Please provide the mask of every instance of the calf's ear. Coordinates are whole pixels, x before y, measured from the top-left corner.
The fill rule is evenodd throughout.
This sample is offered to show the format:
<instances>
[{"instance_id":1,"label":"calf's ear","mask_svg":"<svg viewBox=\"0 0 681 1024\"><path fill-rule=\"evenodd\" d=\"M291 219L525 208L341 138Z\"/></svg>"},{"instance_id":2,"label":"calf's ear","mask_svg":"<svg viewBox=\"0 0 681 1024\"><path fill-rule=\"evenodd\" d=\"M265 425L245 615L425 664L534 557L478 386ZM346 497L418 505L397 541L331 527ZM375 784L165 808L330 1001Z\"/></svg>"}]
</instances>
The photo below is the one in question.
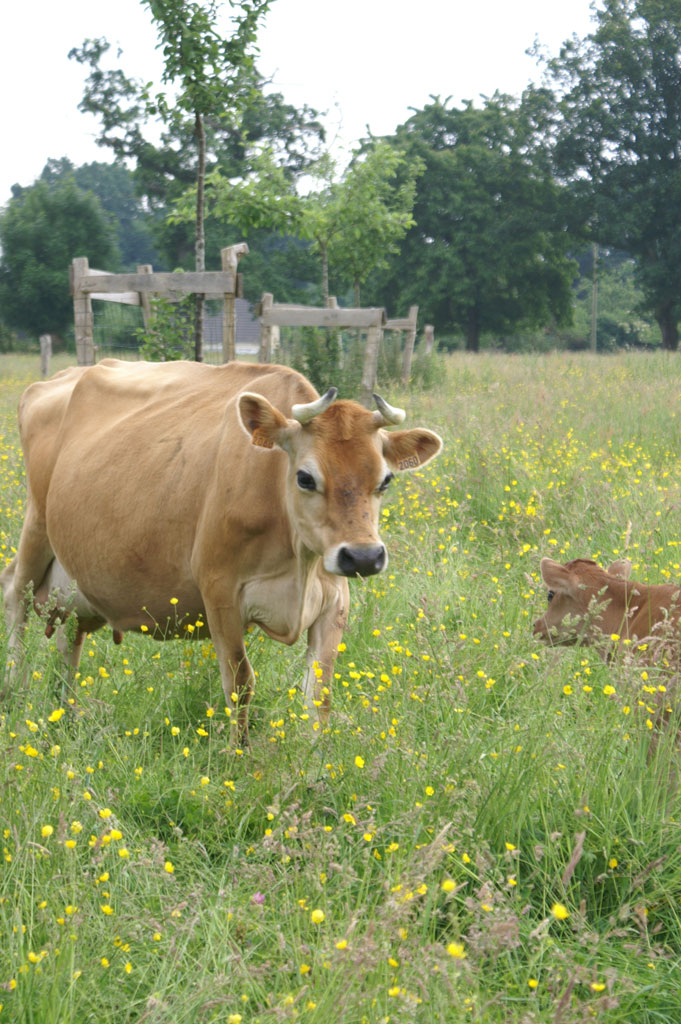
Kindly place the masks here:
<instances>
[{"instance_id":1,"label":"calf's ear","mask_svg":"<svg viewBox=\"0 0 681 1024\"><path fill-rule=\"evenodd\" d=\"M239 397L237 403L238 418L241 426L250 437L253 445L260 448L269 449L277 447L286 448L293 434L300 430L300 425L288 419L264 397L255 393L243 392Z\"/></svg>"},{"instance_id":2,"label":"calf's ear","mask_svg":"<svg viewBox=\"0 0 681 1024\"><path fill-rule=\"evenodd\" d=\"M631 577L632 563L627 557L623 559L617 560L610 565L607 570L608 573L626 580Z\"/></svg>"},{"instance_id":3,"label":"calf's ear","mask_svg":"<svg viewBox=\"0 0 681 1024\"><path fill-rule=\"evenodd\" d=\"M439 453L442 447L442 441L438 434L424 428L413 429L391 432L381 431L383 450L384 457L391 469L400 471L414 469L426 464Z\"/></svg>"},{"instance_id":4,"label":"calf's ear","mask_svg":"<svg viewBox=\"0 0 681 1024\"><path fill-rule=\"evenodd\" d=\"M548 557L542 558L540 566L542 578L548 589L555 592L568 592L570 589L570 572L566 567L559 563Z\"/></svg>"}]
</instances>

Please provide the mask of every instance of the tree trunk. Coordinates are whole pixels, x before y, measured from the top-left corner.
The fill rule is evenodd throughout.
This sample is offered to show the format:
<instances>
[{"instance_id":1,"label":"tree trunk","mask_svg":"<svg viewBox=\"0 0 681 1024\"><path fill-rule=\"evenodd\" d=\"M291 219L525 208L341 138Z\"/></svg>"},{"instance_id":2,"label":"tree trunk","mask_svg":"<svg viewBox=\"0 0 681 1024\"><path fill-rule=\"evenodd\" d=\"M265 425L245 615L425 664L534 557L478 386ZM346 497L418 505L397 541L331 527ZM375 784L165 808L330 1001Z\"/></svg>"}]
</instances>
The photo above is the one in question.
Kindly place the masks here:
<instances>
[{"instance_id":1,"label":"tree trunk","mask_svg":"<svg viewBox=\"0 0 681 1024\"><path fill-rule=\"evenodd\" d=\"M679 338L678 319L672 311L672 303L666 303L655 310L655 318L661 331L662 345L663 349L671 351L678 350Z\"/></svg>"},{"instance_id":2,"label":"tree trunk","mask_svg":"<svg viewBox=\"0 0 681 1024\"><path fill-rule=\"evenodd\" d=\"M478 352L480 343L480 332L478 308L476 306L469 308L466 335L466 351Z\"/></svg>"},{"instance_id":3,"label":"tree trunk","mask_svg":"<svg viewBox=\"0 0 681 1024\"><path fill-rule=\"evenodd\" d=\"M203 117L198 111L195 116L195 134L197 142L198 156L196 214L195 243L195 270L202 273L205 269L205 239L204 206L206 154L206 144ZM194 335L194 357L197 362L203 361L203 320L205 300L205 295L196 293L195 298Z\"/></svg>"},{"instance_id":4,"label":"tree trunk","mask_svg":"<svg viewBox=\"0 0 681 1024\"><path fill-rule=\"evenodd\" d=\"M360 308L360 285L359 280L354 280L354 296L355 308Z\"/></svg>"},{"instance_id":5,"label":"tree trunk","mask_svg":"<svg viewBox=\"0 0 681 1024\"><path fill-rule=\"evenodd\" d=\"M598 243L593 243L592 250L592 279L591 312L590 347L592 352L597 352L597 331L598 309L598 268L599 248Z\"/></svg>"}]
</instances>

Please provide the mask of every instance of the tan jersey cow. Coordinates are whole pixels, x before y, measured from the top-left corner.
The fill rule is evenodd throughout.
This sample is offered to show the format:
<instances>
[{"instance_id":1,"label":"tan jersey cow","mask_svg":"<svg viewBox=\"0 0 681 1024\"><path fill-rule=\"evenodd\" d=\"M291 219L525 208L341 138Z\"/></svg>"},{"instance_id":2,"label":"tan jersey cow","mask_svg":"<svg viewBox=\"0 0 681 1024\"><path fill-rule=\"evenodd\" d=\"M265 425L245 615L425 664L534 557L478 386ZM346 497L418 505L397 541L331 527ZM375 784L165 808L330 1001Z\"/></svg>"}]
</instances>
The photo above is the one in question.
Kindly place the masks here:
<instances>
[{"instance_id":1,"label":"tan jersey cow","mask_svg":"<svg viewBox=\"0 0 681 1024\"><path fill-rule=\"evenodd\" d=\"M347 577L365 576L385 570L388 554L378 534L379 502L395 471L423 466L441 450L441 439L428 429L384 430L405 417L378 397L374 413L351 401L335 401L335 388L320 398L305 377L284 366L229 363L219 367L187 362L148 364L104 360L91 368L71 368L25 390L18 413L28 485L27 511L16 556L1 577L12 654L18 663L30 587L38 607L52 608L52 618L75 610L79 628L69 660L77 666L84 634L108 622L117 634L142 627L159 637L178 632L176 621L206 621L216 650L227 705L239 704L233 739L247 738L247 706L253 689L253 673L244 649L244 629L256 623L272 638L291 645L307 629L307 667L303 691L325 719L335 654L346 623L349 596Z\"/></svg>"},{"instance_id":2,"label":"tan jersey cow","mask_svg":"<svg viewBox=\"0 0 681 1024\"><path fill-rule=\"evenodd\" d=\"M618 636L621 640L640 640L664 636L669 622L676 623L681 613L681 587L677 584L646 585L629 579L632 564L626 559L615 562L606 570L588 559L576 559L564 565L544 557L541 562L541 573L548 590L548 609L533 625L534 633L550 643L597 643L600 637Z\"/></svg>"}]
</instances>

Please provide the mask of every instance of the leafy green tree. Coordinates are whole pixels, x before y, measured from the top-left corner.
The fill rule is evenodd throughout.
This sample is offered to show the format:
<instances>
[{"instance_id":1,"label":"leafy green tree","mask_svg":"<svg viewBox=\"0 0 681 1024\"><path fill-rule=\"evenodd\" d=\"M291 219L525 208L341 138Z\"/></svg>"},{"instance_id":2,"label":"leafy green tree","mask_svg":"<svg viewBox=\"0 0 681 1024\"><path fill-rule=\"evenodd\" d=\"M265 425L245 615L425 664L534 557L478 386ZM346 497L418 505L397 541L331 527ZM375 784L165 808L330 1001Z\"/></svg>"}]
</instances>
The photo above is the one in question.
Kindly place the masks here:
<instances>
[{"instance_id":1,"label":"leafy green tree","mask_svg":"<svg viewBox=\"0 0 681 1024\"><path fill-rule=\"evenodd\" d=\"M299 220L297 231L301 237L310 241L313 252L317 253L321 260L321 273L322 303L327 306L329 298L329 254L332 241L340 229L342 202L336 177L336 163L327 151L319 159L309 170L310 177L316 185L307 195L299 210Z\"/></svg>"},{"instance_id":2,"label":"leafy green tree","mask_svg":"<svg viewBox=\"0 0 681 1024\"><path fill-rule=\"evenodd\" d=\"M197 180L197 157L192 116L178 108L172 111L173 116L164 123L160 139L152 143L146 130L154 109L149 86L125 75L121 68L106 69L110 45L105 39L94 39L71 51L70 56L90 69L80 110L94 114L101 122L100 144L111 149L117 157L134 160L134 186L148 208L159 215L154 222L154 235L165 266L181 266L189 270L194 252L188 222L183 218L166 221L164 215ZM252 64L245 64L232 82L227 104L205 113L203 120L206 144L206 177L208 181L218 167L226 180L247 177L252 156L269 149L290 180L308 165L325 134L316 111L306 106L298 109L286 102L280 93L264 90L267 83ZM221 221L206 219L206 264L216 268L219 264L219 250L227 243Z\"/></svg>"},{"instance_id":3,"label":"leafy green tree","mask_svg":"<svg viewBox=\"0 0 681 1024\"><path fill-rule=\"evenodd\" d=\"M251 230L264 227L274 231L284 232L294 226L298 216L299 201L292 182L281 165L277 164L271 151L265 150L253 155L249 162L250 168L248 174L229 179L219 167L206 176L204 193L206 214L220 221L226 221L241 235L246 236ZM197 201L197 187L193 185L185 191L175 203L167 218L170 224L185 222L192 219Z\"/></svg>"},{"instance_id":4,"label":"leafy green tree","mask_svg":"<svg viewBox=\"0 0 681 1024\"><path fill-rule=\"evenodd\" d=\"M660 329L663 348L677 350L681 312L679 269L681 265L681 8L677 0L604 0L602 8L594 9L595 30L583 40L574 37L563 45L558 56L547 62L548 75L556 94L555 120L552 129L557 171L573 185L597 241L628 253L636 259L635 279Z\"/></svg>"},{"instance_id":5,"label":"leafy green tree","mask_svg":"<svg viewBox=\"0 0 681 1024\"><path fill-rule=\"evenodd\" d=\"M243 234L263 226L282 232L287 230L310 243L311 250L321 258L321 284L323 305L327 305L329 297L329 252L332 239L340 230L342 201L340 184L336 179L336 163L327 151L306 169L306 177L313 182L313 187L303 199L297 193L295 177L287 175L275 164L271 153L262 153L250 163L251 172L247 177L236 180L227 179L218 168L208 184L210 212L216 219L226 221L233 225Z\"/></svg>"},{"instance_id":6,"label":"leafy green tree","mask_svg":"<svg viewBox=\"0 0 681 1024\"><path fill-rule=\"evenodd\" d=\"M377 142L362 154L358 152L341 178L336 179L336 164L327 152L306 170L306 177L318 185L302 197L296 192L296 181L277 160L272 150L261 150L250 158L248 175L229 179L219 167L206 178L206 205L208 216L228 223L244 236L254 229L262 228L296 235L309 241L322 262L322 297L325 304L329 296L329 264L333 263L336 273L354 286L356 306L360 302L359 287L371 270L383 265L413 222L411 214L414 198L415 180L423 165L414 160L407 168L404 155L386 142ZM182 195L168 218L172 224L190 219L196 199L196 190L193 186Z\"/></svg>"},{"instance_id":7,"label":"leafy green tree","mask_svg":"<svg viewBox=\"0 0 681 1024\"><path fill-rule=\"evenodd\" d=\"M205 270L204 194L207 152L206 117L221 116L234 109L239 80L243 70L253 65L249 50L254 42L259 21L268 8L270 0L242 0L232 5L238 12L231 20L231 34L223 37L218 26L218 6L216 0L144 0L156 26L164 61L162 83L167 88L152 96L148 87L138 88L120 72L99 80L99 87L109 89L111 105L105 119L105 131L113 129L115 138L132 133L137 145L141 144L140 115L160 117L164 124L185 129L187 120L192 122L195 155L194 179L196 186L195 235L195 270ZM204 295L195 296L195 359L202 361ZM73 57L85 63L94 45L95 57L102 55L108 45L100 39L95 44L88 40L81 51L72 51ZM117 101L121 96L131 104L125 113Z\"/></svg>"},{"instance_id":8,"label":"leafy green tree","mask_svg":"<svg viewBox=\"0 0 681 1024\"><path fill-rule=\"evenodd\" d=\"M373 144L364 155L355 157L339 185L333 206L337 229L329 240L331 261L337 273L352 282L355 306L360 306L360 286L372 271L387 265L389 255L398 251L398 244L414 224L413 210L417 178L424 168L422 161L417 159L406 160L403 152L383 140Z\"/></svg>"},{"instance_id":9,"label":"leafy green tree","mask_svg":"<svg viewBox=\"0 0 681 1024\"><path fill-rule=\"evenodd\" d=\"M133 173L121 163L94 162L75 167L68 158L49 159L41 174L41 180L53 184L71 175L82 191L91 191L99 200L102 207L109 216L116 232L121 271L133 271L139 263L157 264L158 259L153 239L152 228L155 215L145 210L141 201L136 195Z\"/></svg>"},{"instance_id":10,"label":"leafy green tree","mask_svg":"<svg viewBox=\"0 0 681 1024\"><path fill-rule=\"evenodd\" d=\"M412 225L387 272L372 278L372 290L395 308L418 304L422 315L441 332L463 333L468 350L478 350L483 332L509 333L518 328L571 320L571 283L576 267L567 254L573 241L568 231L569 213L564 192L554 182L550 166L537 141L538 124L543 124L544 112L539 102L524 105L497 93L477 109L469 101L458 109L436 98L397 129L393 143L405 152L407 164L420 159L426 168L417 180Z\"/></svg>"},{"instance_id":11,"label":"leafy green tree","mask_svg":"<svg viewBox=\"0 0 681 1024\"><path fill-rule=\"evenodd\" d=\"M205 115L223 113L233 100L234 85L242 68L250 63L247 51L254 41L258 22L269 6L269 0L243 0L237 5L242 17L235 19L233 34L228 39L220 35L217 24L217 5L215 0L206 0L205 4L183 0L145 0L157 27L164 59L163 83L170 86L180 84L180 92L171 97L166 93L158 93L155 99L156 109L166 123L176 116L177 109L193 118L197 156L195 234L195 269L200 272L205 270L204 198L207 150L205 124ZM203 357L203 325L204 295L196 294L194 327L195 359L200 362Z\"/></svg>"},{"instance_id":12,"label":"leafy green tree","mask_svg":"<svg viewBox=\"0 0 681 1024\"><path fill-rule=\"evenodd\" d=\"M13 196L0 220L0 244L2 251L0 266L0 317L6 324L37 336L42 333L63 334L72 321L73 309L69 288L69 265L74 256L87 256L94 266L110 268L117 265L118 256L111 224L95 195L80 190L71 175L53 185L40 180L27 189L15 188Z\"/></svg>"},{"instance_id":13,"label":"leafy green tree","mask_svg":"<svg viewBox=\"0 0 681 1024\"><path fill-rule=\"evenodd\" d=\"M312 264L308 247L293 235L298 232L302 203L296 192L294 180L277 160L268 148L249 157L250 173L228 178L220 166L207 175L205 194L207 231L224 236L224 225L238 238L256 238L248 257L247 295L254 300L259 299L264 291L274 292L280 301L303 301L309 298ZM169 226L178 226L193 219L197 190L192 185L175 203L167 219Z\"/></svg>"},{"instance_id":14,"label":"leafy green tree","mask_svg":"<svg viewBox=\"0 0 681 1024\"><path fill-rule=\"evenodd\" d=\"M162 296L150 298L150 314L144 327L134 330L139 342L140 354L144 359L157 362L192 358L191 331L193 318L191 306L191 295L186 295L178 302L174 302Z\"/></svg>"}]
</instances>

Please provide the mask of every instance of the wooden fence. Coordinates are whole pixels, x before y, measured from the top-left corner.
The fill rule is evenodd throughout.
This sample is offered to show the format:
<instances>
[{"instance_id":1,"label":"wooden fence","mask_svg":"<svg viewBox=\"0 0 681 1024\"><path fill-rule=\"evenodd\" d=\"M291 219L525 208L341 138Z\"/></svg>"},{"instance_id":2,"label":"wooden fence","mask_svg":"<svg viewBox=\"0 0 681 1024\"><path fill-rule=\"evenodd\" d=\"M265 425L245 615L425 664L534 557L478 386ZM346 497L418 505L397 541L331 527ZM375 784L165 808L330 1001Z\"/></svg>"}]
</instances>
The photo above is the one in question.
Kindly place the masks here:
<instances>
[{"instance_id":1,"label":"wooden fence","mask_svg":"<svg viewBox=\"0 0 681 1024\"><path fill-rule=\"evenodd\" d=\"M249 251L246 242L221 249L222 271L155 273L151 265L138 265L136 273L114 274L89 267L86 257L73 259L70 271L70 283L73 302L77 361L79 365L93 365L96 355L92 306L92 299L140 306L146 327L151 313L151 296L161 296L170 301L177 301L188 294L197 293L223 301L222 355L225 362L235 359L235 299L242 297L242 275L237 272L238 260ZM409 381L416 334L418 307L412 305L406 318L388 320L383 307L341 308L332 297L327 307L275 304L271 293L265 293L256 310L261 325L259 362L271 362L274 337L280 327L312 327L332 329L353 329L367 334L359 399L369 407L375 388L380 347L384 331L402 331L405 336L401 376L405 386ZM42 367L45 376L50 357L46 344Z\"/></svg>"},{"instance_id":2,"label":"wooden fence","mask_svg":"<svg viewBox=\"0 0 681 1024\"><path fill-rule=\"evenodd\" d=\"M388 320L383 307L343 308L338 306L335 298L330 298L328 307L317 307L274 303L272 294L266 292L256 310L261 322L260 362L271 362L273 343L273 332L282 327L312 327L332 329L355 329L366 333L366 343L360 392L360 401L368 407L372 404L371 399L375 389L379 354L384 330L404 331L406 335L402 369L402 381L408 383L416 334L418 307L412 305L407 318Z\"/></svg>"},{"instance_id":3,"label":"wooden fence","mask_svg":"<svg viewBox=\"0 0 681 1024\"><path fill-rule=\"evenodd\" d=\"M157 273L150 265L139 265L136 273L114 274L91 268L86 257L73 259L70 270L70 285L73 298L76 351L78 365L92 365L95 361L92 298L142 307L143 318L146 326L151 309L150 296L161 296L174 302L188 294L203 294L208 298L222 299L223 305L223 359L227 361L235 358L235 298L241 297L241 276L237 272L238 261L249 249L245 242L221 250L222 271Z\"/></svg>"}]
</instances>

